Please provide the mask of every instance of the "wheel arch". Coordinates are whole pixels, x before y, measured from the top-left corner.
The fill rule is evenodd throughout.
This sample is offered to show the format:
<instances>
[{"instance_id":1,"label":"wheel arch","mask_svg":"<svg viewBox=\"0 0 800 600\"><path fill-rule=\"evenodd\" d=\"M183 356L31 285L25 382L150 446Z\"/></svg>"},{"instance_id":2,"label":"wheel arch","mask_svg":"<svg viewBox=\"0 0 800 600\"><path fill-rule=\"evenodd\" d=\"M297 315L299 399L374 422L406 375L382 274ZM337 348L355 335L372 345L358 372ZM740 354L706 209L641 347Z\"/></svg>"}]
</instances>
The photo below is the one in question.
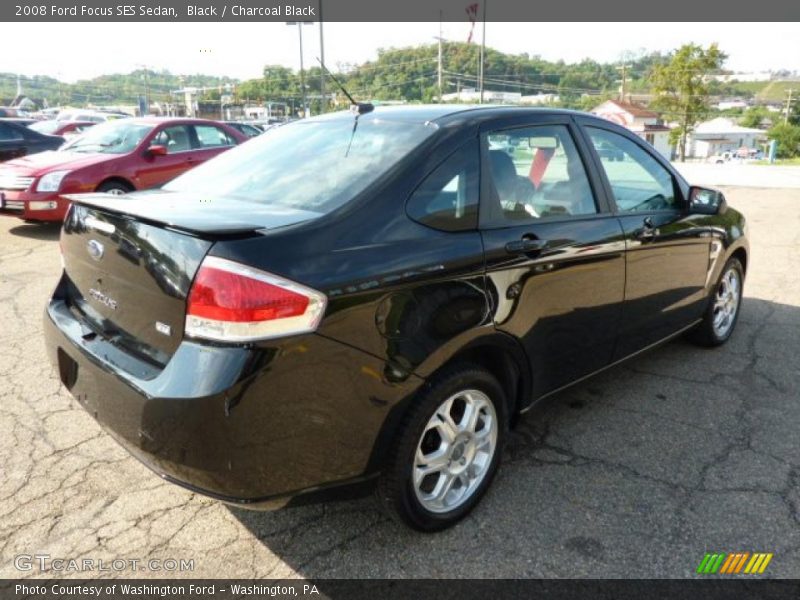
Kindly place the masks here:
<instances>
[{"instance_id":1,"label":"wheel arch","mask_svg":"<svg viewBox=\"0 0 800 600\"><path fill-rule=\"evenodd\" d=\"M457 364L470 364L484 368L496 378L506 393L507 407L511 427L515 426L521 410L529 405L533 388L530 365L521 343L508 334L495 331L471 341L432 368L419 372L423 382L403 400L395 405L388 415L378 436L368 463L367 473L378 471L383 467L391 446L397 438L404 417L414 404L417 398L428 389L428 383L444 370L452 367Z\"/></svg>"},{"instance_id":2,"label":"wheel arch","mask_svg":"<svg viewBox=\"0 0 800 600\"><path fill-rule=\"evenodd\" d=\"M120 183L126 186L132 191L136 191L136 186L129 180L124 177L114 175L116 176L110 176L105 178L98 183L95 189L97 191L103 186L108 183Z\"/></svg>"},{"instance_id":3,"label":"wheel arch","mask_svg":"<svg viewBox=\"0 0 800 600\"><path fill-rule=\"evenodd\" d=\"M745 275L747 273L748 259L748 254L746 249L742 245L734 250L731 254L731 258L735 258L738 259L742 266Z\"/></svg>"}]
</instances>

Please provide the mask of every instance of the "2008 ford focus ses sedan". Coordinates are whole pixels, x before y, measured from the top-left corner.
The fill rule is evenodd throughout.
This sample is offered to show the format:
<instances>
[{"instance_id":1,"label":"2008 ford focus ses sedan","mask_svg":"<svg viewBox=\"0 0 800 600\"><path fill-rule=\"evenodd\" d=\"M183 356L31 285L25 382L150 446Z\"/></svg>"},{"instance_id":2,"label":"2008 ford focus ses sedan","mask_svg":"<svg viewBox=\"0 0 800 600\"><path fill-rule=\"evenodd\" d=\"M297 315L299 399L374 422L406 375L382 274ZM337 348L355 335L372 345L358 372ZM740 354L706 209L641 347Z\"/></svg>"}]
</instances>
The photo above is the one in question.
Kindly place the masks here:
<instances>
[{"instance_id":1,"label":"2008 ford focus ses sedan","mask_svg":"<svg viewBox=\"0 0 800 600\"><path fill-rule=\"evenodd\" d=\"M46 309L45 328L50 354L65 387L113 436L162 477L219 500L257 508L269 508L371 489L391 511L417 530L438 530L454 523L476 505L494 477L508 430L531 404L581 379L683 332L706 347L725 343L736 326L748 256L745 220L717 191L690 186L653 148L621 126L577 112L513 108L431 106L382 108L360 105L357 110L314 118L276 128L153 191L116 196L97 194L74 197L60 237L65 270Z\"/></svg>"}]
</instances>

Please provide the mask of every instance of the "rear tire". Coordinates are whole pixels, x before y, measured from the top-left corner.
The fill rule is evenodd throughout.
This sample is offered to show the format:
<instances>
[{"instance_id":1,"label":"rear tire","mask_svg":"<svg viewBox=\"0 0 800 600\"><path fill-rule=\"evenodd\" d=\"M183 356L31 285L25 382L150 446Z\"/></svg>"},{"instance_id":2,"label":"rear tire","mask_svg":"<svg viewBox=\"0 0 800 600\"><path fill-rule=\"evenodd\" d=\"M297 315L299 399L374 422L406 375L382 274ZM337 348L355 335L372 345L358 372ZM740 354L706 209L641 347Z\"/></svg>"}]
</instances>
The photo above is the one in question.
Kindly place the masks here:
<instances>
[{"instance_id":1,"label":"rear tire","mask_svg":"<svg viewBox=\"0 0 800 600\"><path fill-rule=\"evenodd\" d=\"M507 404L503 388L489 372L477 366L466 364L447 369L427 383L406 416L377 487L377 496L384 509L394 518L417 530L427 532L439 531L455 524L474 508L490 485L497 470L506 436L508 419Z\"/></svg>"},{"instance_id":2,"label":"rear tire","mask_svg":"<svg viewBox=\"0 0 800 600\"><path fill-rule=\"evenodd\" d=\"M734 331L739 315L741 306L744 277L744 271L739 259L731 258L726 263L710 297L707 308L702 321L688 336L691 341L701 346L710 347L718 346L726 342Z\"/></svg>"},{"instance_id":3,"label":"rear tire","mask_svg":"<svg viewBox=\"0 0 800 600\"><path fill-rule=\"evenodd\" d=\"M120 181L108 181L103 183L97 188L97 192L102 193L106 193L114 195L124 195L134 190L130 185Z\"/></svg>"}]
</instances>

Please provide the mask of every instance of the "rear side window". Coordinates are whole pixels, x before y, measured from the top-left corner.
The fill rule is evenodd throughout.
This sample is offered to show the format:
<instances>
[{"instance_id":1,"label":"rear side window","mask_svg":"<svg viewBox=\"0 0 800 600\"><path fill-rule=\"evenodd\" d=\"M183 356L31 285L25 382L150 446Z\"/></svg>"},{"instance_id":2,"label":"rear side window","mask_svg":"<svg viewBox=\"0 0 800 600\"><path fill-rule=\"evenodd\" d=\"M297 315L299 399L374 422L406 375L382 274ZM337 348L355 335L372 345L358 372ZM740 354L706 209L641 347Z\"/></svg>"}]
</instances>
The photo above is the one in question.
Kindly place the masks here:
<instances>
[{"instance_id":1,"label":"rear side window","mask_svg":"<svg viewBox=\"0 0 800 600\"><path fill-rule=\"evenodd\" d=\"M468 143L454 153L430 174L414 192L407 203L407 213L413 219L432 228L448 231L462 231L476 229L477 225L479 189L478 181L479 173L479 149L477 140Z\"/></svg>"}]
</instances>

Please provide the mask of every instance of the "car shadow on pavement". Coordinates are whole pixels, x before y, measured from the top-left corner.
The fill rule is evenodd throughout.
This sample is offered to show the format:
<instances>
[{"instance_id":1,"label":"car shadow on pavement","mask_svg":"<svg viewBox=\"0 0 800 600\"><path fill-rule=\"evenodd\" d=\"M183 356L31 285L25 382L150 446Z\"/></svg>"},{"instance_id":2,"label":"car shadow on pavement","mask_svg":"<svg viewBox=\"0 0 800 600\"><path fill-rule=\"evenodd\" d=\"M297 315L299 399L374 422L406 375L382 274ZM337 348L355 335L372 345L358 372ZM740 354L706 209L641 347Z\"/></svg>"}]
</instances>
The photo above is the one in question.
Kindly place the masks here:
<instances>
[{"instance_id":1,"label":"car shadow on pavement","mask_svg":"<svg viewBox=\"0 0 800 600\"><path fill-rule=\"evenodd\" d=\"M706 548L765 548L786 560L774 562L772 576L797 577L796 547L800 547L800 475L800 452L794 442L800 415L798 399L800 307L746 297L736 332L726 345L712 349L699 348L681 338L622 364L543 401L523 416L507 443L500 472L482 502L470 516L450 530L431 535L418 534L388 518L371 497L260 513L229 506L230 513L275 556L256 569L256 576L322 578L462 577L640 577L691 577ZM751 519L769 512L770 519Z\"/></svg>"},{"instance_id":2,"label":"car shadow on pavement","mask_svg":"<svg viewBox=\"0 0 800 600\"><path fill-rule=\"evenodd\" d=\"M61 227L61 222L55 223L27 223L12 227L9 231L11 234L38 240L49 241L55 241L59 239Z\"/></svg>"}]
</instances>

